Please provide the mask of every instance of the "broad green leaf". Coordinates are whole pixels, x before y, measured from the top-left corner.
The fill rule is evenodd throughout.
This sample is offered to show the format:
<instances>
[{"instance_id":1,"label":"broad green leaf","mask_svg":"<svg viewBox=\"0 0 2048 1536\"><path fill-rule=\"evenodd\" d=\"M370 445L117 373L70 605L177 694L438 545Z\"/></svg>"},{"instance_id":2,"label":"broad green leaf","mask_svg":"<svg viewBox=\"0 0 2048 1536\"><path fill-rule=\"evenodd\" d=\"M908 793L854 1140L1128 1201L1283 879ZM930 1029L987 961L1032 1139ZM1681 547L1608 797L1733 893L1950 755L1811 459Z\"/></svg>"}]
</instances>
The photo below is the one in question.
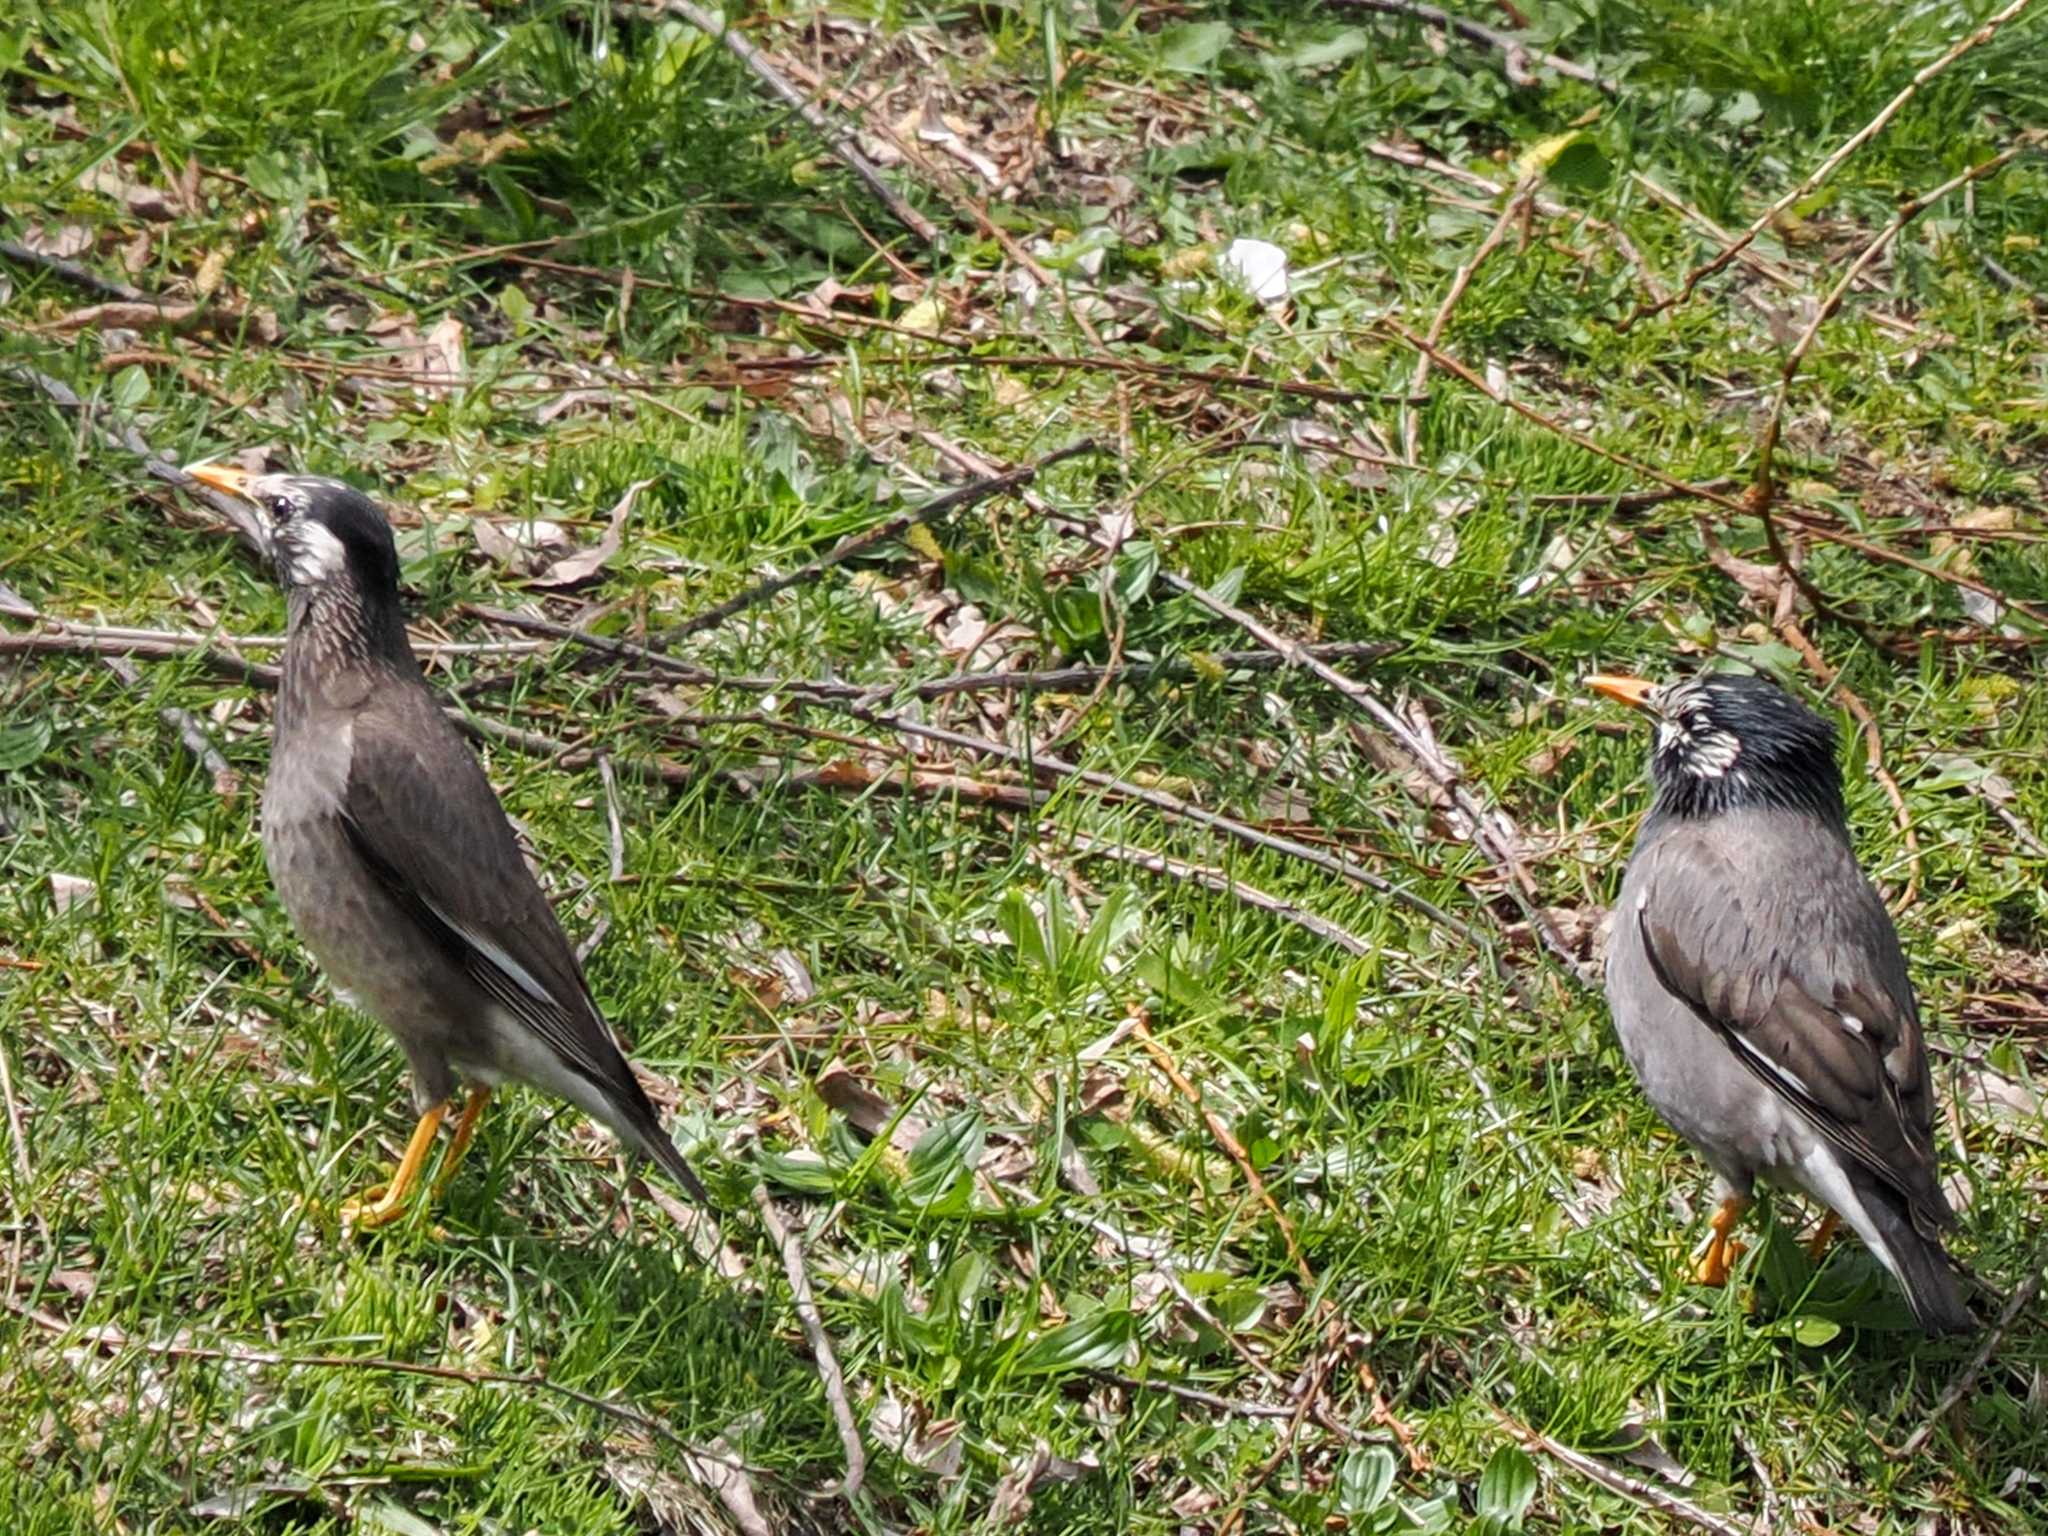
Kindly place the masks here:
<instances>
[{"instance_id":1,"label":"broad green leaf","mask_svg":"<svg viewBox=\"0 0 2048 1536\"><path fill-rule=\"evenodd\" d=\"M764 1179L794 1192L814 1194L830 1194L836 1191L836 1179L833 1171L823 1158L814 1152L802 1151L787 1154L763 1150L757 1157L757 1165Z\"/></svg>"},{"instance_id":2,"label":"broad green leaf","mask_svg":"<svg viewBox=\"0 0 2048 1536\"><path fill-rule=\"evenodd\" d=\"M1816 1316L1805 1316L1798 1319L1793 1330L1793 1336L1799 1344L1809 1347L1819 1347L1827 1344L1839 1336L1842 1330L1840 1324L1827 1318Z\"/></svg>"},{"instance_id":3,"label":"broad green leaf","mask_svg":"<svg viewBox=\"0 0 2048 1536\"><path fill-rule=\"evenodd\" d=\"M46 750L53 736L53 726L48 719L36 719L22 725L0 728L0 772L19 770L38 760Z\"/></svg>"},{"instance_id":4,"label":"broad green leaf","mask_svg":"<svg viewBox=\"0 0 2048 1536\"><path fill-rule=\"evenodd\" d=\"M1393 1485L1396 1469L1393 1454L1384 1446L1361 1446L1350 1451L1340 1465L1338 1477L1338 1497L1340 1510L1349 1517L1369 1514L1385 1501Z\"/></svg>"},{"instance_id":5,"label":"broad green leaf","mask_svg":"<svg viewBox=\"0 0 2048 1536\"><path fill-rule=\"evenodd\" d=\"M151 387L147 372L138 364L132 364L118 371L109 387L109 398L114 405L125 410L134 408L148 399Z\"/></svg>"},{"instance_id":6,"label":"broad green leaf","mask_svg":"<svg viewBox=\"0 0 2048 1536\"><path fill-rule=\"evenodd\" d=\"M1231 39L1232 30L1228 23L1221 21L1200 21L1169 26L1160 33L1159 61L1163 68L1185 72L1201 72L1211 65Z\"/></svg>"},{"instance_id":7,"label":"broad green leaf","mask_svg":"<svg viewBox=\"0 0 2048 1536\"><path fill-rule=\"evenodd\" d=\"M1333 65L1367 51L1372 41L1362 29L1347 28L1326 38L1300 46L1285 58L1285 63L1294 70L1306 72Z\"/></svg>"},{"instance_id":8,"label":"broad green leaf","mask_svg":"<svg viewBox=\"0 0 2048 1536\"><path fill-rule=\"evenodd\" d=\"M1021 890L1011 889L1005 893L998 907L998 921L1010 938L1021 962L1042 971L1050 968L1052 961L1038 915L1027 896Z\"/></svg>"},{"instance_id":9,"label":"broad green leaf","mask_svg":"<svg viewBox=\"0 0 2048 1536\"><path fill-rule=\"evenodd\" d=\"M507 284L498 295L498 306L513 325L515 332L523 335L530 327L536 312L531 300L517 284Z\"/></svg>"},{"instance_id":10,"label":"broad green leaf","mask_svg":"<svg viewBox=\"0 0 2048 1536\"><path fill-rule=\"evenodd\" d=\"M1507 1530L1519 1530L1537 1490L1539 1474L1531 1458L1518 1446L1502 1445L1490 1458L1482 1472L1477 1489L1477 1512L1482 1519L1491 1519Z\"/></svg>"},{"instance_id":11,"label":"broad green leaf","mask_svg":"<svg viewBox=\"0 0 2048 1536\"><path fill-rule=\"evenodd\" d=\"M1053 1329L1026 1344L1017 1357L1014 1368L1020 1373L1047 1374L1106 1368L1121 1364L1138 1334L1138 1319L1128 1309L1108 1307Z\"/></svg>"},{"instance_id":12,"label":"broad green leaf","mask_svg":"<svg viewBox=\"0 0 2048 1536\"><path fill-rule=\"evenodd\" d=\"M908 1156L908 1175L901 1192L911 1204L924 1208L956 1204L964 1211L972 1186L972 1174L981 1157L986 1138L980 1113L969 1109L938 1122L921 1135Z\"/></svg>"}]
</instances>

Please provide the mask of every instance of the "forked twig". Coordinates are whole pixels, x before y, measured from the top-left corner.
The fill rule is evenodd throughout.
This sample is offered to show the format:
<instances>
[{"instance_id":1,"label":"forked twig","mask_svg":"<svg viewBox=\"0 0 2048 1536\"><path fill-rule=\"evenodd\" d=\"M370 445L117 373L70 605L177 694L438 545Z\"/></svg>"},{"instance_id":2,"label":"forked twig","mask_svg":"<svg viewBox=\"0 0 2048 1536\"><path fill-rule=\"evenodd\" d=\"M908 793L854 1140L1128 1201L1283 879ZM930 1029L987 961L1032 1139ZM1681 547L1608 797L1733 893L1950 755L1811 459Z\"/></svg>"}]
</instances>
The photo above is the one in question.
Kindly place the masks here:
<instances>
[{"instance_id":1,"label":"forked twig","mask_svg":"<svg viewBox=\"0 0 2048 1536\"><path fill-rule=\"evenodd\" d=\"M1637 323L1688 301L1701 281L1728 266L1778 217L1828 179L1850 157L1883 130L1916 93L1969 52L1989 41L2001 28L2028 9L2033 0L2013 0L1923 68L1864 127L1852 135L1807 176L1782 194L1712 259L1688 273L1677 293L1669 298L1638 304L1633 313L1615 327L1624 332Z\"/></svg>"},{"instance_id":2,"label":"forked twig","mask_svg":"<svg viewBox=\"0 0 2048 1536\"><path fill-rule=\"evenodd\" d=\"M1428 327L1425 338L1432 348L1440 343L1454 309L1479 269L1502 243L1516 219L1526 213L1534 181L1526 180L1508 195L1494 224L1472 256L1457 267L1447 291ZM1403 413L1403 454L1410 463L1417 461L1420 430L1420 413L1412 408ZM1431 351L1419 350L1410 384L1410 394L1425 399L1431 365Z\"/></svg>"},{"instance_id":3,"label":"forked twig","mask_svg":"<svg viewBox=\"0 0 2048 1536\"><path fill-rule=\"evenodd\" d=\"M1693 1525L1716 1536L1751 1536L1743 1528L1724 1520L1683 1497L1646 1480L1624 1472L1604 1460L1576 1450L1518 1420L1496 1406L1492 1410L1510 1433L1530 1451L1545 1454L1565 1467L1634 1502Z\"/></svg>"},{"instance_id":4,"label":"forked twig","mask_svg":"<svg viewBox=\"0 0 2048 1536\"><path fill-rule=\"evenodd\" d=\"M1774 457L1780 438L1783 413L1794 379L1826 321L1838 311L1852 285L1913 219L1950 193L1993 174L2021 154L2048 141L2048 130L2030 129L2022 132L2008 148L1902 204L1884 228L1860 251L1818 307L1783 363L1774 400L1760 437L1751 503L1761 516L1775 497Z\"/></svg>"},{"instance_id":5,"label":"forked twig","mask_svg":"<svg viewBox=\"0 0 2048 1536\"><path fill-rule=\"evenodd\" d=\"M2013 1323L2032 1303L2048 1279L2048 1265L2043 1264L2044 1254L2037 1252L2032 1271L2012 1293L1997 1320L1970 1361L1945 1390L1918 1428L1897 1449L1887 1449L1887 1456L1899 1460L1910 1459L1924 1447L1941 1420L1971 1392Z\"/></svg>"},{"instance_id":6,"label":"forked twig","mask_svg":"<svg viewBox=\"0 0 2048 1536\"><path fill-rule=\"evenodd\" d=\"M1530 86L1539 83L1529 64L1532 58L1560 74L1586 83L1611 96L1619 91L1618 83L1588 67L1549 52L1533 51L1523 41L1462 16L1453 15L1419 0L1328 0L1339 7L1411 17L1428 25L1501 53L1506 78L1515 86Z\"/></svg>"}]
</instances>

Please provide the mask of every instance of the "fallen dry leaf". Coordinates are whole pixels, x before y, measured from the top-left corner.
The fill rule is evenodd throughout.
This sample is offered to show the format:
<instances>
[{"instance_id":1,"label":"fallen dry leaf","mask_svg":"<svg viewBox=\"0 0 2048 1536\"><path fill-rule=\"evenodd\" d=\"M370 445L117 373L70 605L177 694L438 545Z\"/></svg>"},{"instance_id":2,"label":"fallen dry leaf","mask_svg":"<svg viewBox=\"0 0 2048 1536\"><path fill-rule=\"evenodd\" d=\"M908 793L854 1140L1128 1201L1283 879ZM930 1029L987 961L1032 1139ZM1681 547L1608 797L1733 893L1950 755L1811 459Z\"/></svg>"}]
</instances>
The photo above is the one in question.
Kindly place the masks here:
<instances>
[{"instance_id":1,"label":"fallen dry leaf","mask_svg":"<svg viewBox=\"0 0 2048 1536\"><path fill-rule=\"evenodd\" d=\"M204 331L220 334L247 331L265 344L275 343L282 334L274 312L264 307L246 311L235 307L185 302L112 301L71 311L51 323L60 332L167 329L175 332Z\"/></svg>"},{"instance_id":2,"label":"fallen dry leaf","mask_svg":"<svg viewBox=\"0 0 2048 1536\"><path fill-rule=\"evenodd\" d=\"M73 223L47 226L40 222L31 222L21 236L20 245L33 252L61 259L68 259L82 254L91 249L94 243L93 233L87 226Z\"/></svg>"},{"instance_id":3,"label":"fallen dry leaf","mask_svg":"<svg viewBox=\"0 0 2048 1536\"><path fill-rule=\"evenodd\" d=\"M133 215L156 222L167 222L176 217L177 209L168 192L132 181L126 177L112 161L105 161L91 168L79 178L80 186L108 197L120 203Z\"/></svg>"},{"instance_id":4,"label":"fallen dry leaf","mask_svg":"<svg viewBox=\"0 0 2048 1536\"><path fill-rule=\"evenodd\" d=\"M543 572L531 578L529 585L558 590L579 585L597 576L619 551L625 526L638 494L653 482L643 478L629 486L612 509L607 530L595 543L555 562Z\"/></svg>"},{"instance_id":5,"label":"fallen dry leaf","mask_svg":"<svg viewBox=\"0 0 2048 1536\"><path fill-rule=\"evenodd\" d=\"M1040 1440L1029 1454L1003 1474L992 1497L988 1517L992 1524L1015 1524L1023 1520L1032 1508L1032 1492L1047 1482L1072 1482L1100 1468L1100 1462L1092 1455L1079 1460L1071 1460L1054 1455L1046 1441Z\"/></svg>"}]
</instances>

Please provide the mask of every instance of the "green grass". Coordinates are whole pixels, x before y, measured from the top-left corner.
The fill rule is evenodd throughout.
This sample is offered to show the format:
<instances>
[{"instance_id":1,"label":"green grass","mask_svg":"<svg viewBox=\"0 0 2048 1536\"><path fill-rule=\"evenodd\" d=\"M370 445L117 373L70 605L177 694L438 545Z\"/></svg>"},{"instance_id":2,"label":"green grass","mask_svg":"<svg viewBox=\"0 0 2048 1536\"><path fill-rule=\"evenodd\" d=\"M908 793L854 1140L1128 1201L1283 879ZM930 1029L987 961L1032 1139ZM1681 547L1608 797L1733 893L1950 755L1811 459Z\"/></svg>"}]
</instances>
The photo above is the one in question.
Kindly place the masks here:
<instances>
[{"instance_id":1,"label":"green grass","mask_svg":"<svg viewBox=\"0 0 2048 1536\"><path fill-rule=\"evenodd\" d=\"M705 1266L573 1111L510 1093L439 1207L354 1241L317 1216L394 1158L411 1122L401 1061L377 1026L336 1003L271 897L254 829L270 699L191 660L142 661L132 684L89 655L0 661L0 1055L12 1087L0 1185L0 1499L16 1530L735 1530L676 1444L559 1392L394 1372L379 1361L524 1375L616 1400L745 1465L772 1529L1079 1532L1680 1528L1518 1443L1501 1414L1595 1455L1650 1436L1735 1527L2014 1532L2043 1524L2037 1309L1914 1459L1890 1460L1973 1350L1912 1335L1855 1243L1810 1272L1787 1200L1726 1293L1685 1282L1708 1178L1635 1093L1598 997L1533 947L1485 864L1360 744L1360 717L1314 678L1200 665L1249 641L1158 578L1211 583L1293 637L1393 642L1354 676L1423 710L1476 789L1521 826L1543 903L1580 928L1611 898L1642 802L1642 738L1578 692L1586 671L1745 659L1828 697L1705 547L1768 563L1762 529L1697 501L1615 507L1644 481L1438 375L1417 415L1417 468L1379 467L1403 411L1110 373L967 363L860 317L926 330L992 355L1113 355L1401 397L1415 362L1381 319L1423 330L1498 213L1482 192L1366 152L1398 139L1504 184L1532 144L1576 129L1542 195L1622 231L1667 289L1715 246L1636 177L1739 229L1990 11L1986 5L1525 6L1538 41L1621 82L1510 87L1492 58L1394 19L1291 4L907 6L759 7L749 35L902 123L932 90L970 148L1027 177L989 212L1072 299L1019 299L1019 262L918 171L889 172L947 233L924 251L721 48L596 4L35 4L0 47L3 238L80 228L93 271L277 323L125 338L55 324L94 298L35 266L0 262L0 584L70 622L275 636L283 601L232 538L7 367L54 375L178 460L245 448L374 488L397 512L418 639L503 639L467 606L528 607L626 639L664 630L960 478L925 431L1008 465L1093 434L1107 451L1053 468L1034 490L1060 516L1134 520L1113 562L1017 500L986 502L686 641L677 655L721 674L857 680L890 706L1336 844L1502 946L1506 978L1407 906L1071 781L1034 812L816 781L819 767L892 761L797 729L882 735L796 694L691 684L564 649L442 655L430 668L479 718L693 771L678 785L619 774L625 880L609 883L605 789L592 759L485 751L578 937L609 921L590 976L719 1201L744 1278ZM1986 1061L2025 1090L2046 1068L2048 755L2039 626L1988 633L1956 585L1816 539L1802 565L1830 606L1801 625L1876 718L1919 845L1916 896L1900 917L1955 1109L1943 1152L1967 1205L1955 1250L2002 1292L2040 1263L2043 1119L1973 1097ZM1540 216L1481 267L1444 333L1453 354L1609 449L1691 479L1742 478L1790 336L1895 206L2048 121L2043 22L2031 14L1937 80L1757 248L1787 280L1733 268L1680 309L1627 327L1644 275L1600 227ZM2042 606L2048 166L2038 153L1926 213L1824 331L1789 402L1779 471L1798 515ZM841 1470L831 1419L746 1191L763 1174L799 1217L874 1461L855 1507L809 1497ZM643 478L625 549L575 595L544 595L480 550L472 525L550 518L583 544ZM966 669L1196 656L1193 674L1076 696L961 695L910 706L901 685ZM1230 895L1087 854L1092 839L1221 870L1356 934L1362 957ZM1297 279L1286 314L1263 312L1188 253L1243 234L1285 246ZM1865 860L1895 896L1914 874L1890 804L1854 742L1847 789ZM1261 1171L1314 1276L1126 1020L1136 1008ZM462 325L467 377L439 394L409 387L394 317ZM836 1061L912 1128L870 1141L818 1088ZM197 196L152 221L85 179L98 166L161 189L197 162ZM159 713L198 718L242 783L226 795ZM1368 1364L1427 1465L1394 1457L1363 1381ZM994 781L992 765L936 747L918 765ZM1039 1444L1062 1464L1016 1497ZM836 307L779 311L830 278Z\"/></svg>"}]
</instances>

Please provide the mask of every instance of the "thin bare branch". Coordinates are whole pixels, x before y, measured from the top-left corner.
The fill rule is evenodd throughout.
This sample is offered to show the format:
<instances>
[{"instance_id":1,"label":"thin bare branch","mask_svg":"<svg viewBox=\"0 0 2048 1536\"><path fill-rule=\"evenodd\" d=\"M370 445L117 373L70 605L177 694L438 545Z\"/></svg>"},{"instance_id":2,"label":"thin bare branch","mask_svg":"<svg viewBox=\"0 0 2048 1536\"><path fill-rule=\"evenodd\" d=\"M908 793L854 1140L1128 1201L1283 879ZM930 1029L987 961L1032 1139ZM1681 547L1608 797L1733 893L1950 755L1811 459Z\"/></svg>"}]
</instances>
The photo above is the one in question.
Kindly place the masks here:
<instances>
[{"instance_id":1,"label":"thin bare branch","mask_svg":"<svg viewBox=\"0 0 2048 1536\"><path fill-rule=\"evenodd\" d=\"M1642 1506L1687 1523L1716 1536L1751 1536L1743 1527L1724 1520L1678 1494L1623 1471L1604 1460L1565 1445L1523 1423L1496 1407L1494 1411L1508 1430L1530 1451L1546 1455L1566 1468Z\"/></svg>"},{"instance_id":2,"label":"thin bare branch","mask_svg":"<svg viewBox=\"0 0 2048 1536\"><path fill-rule=\"evenodd\" d=\"M995 495L1030 483L1043 470L1061 462L1097 451L1094 440L1084 439L1016 469L965 485L857 534L849 535L824 555L785 574L764 580L725 602L688 619L665 638L673 642L715 627L738 613L792 587L809 582L826 571L870 549L903 535L908 529Z\"/></svg>"},{"instance_id":3,"label":"thin bare branch","mask_svg":"<svg viewBox=\"0 0 2048 1536\"><path fill-rule=\"evenodd\" d=\"M134 286L105 277L75 262L31 249L16 242L0 240L0 258L43 271L86 292L105 299L128 303L157 303L152 295Z\"/></svg>"},{"instance_id":4,"label":"thin bare branch","mask_svg":"<svg viewBox=\"0 0 2048 1536\"><path fill-rule=\"evenodd\" d=\"M1373 946L1341 925L1240 880L1228 871L1193 864L1151 851L1080 834L1075 839L1077 851L1084 857L1103 858L1127 864L1222 894L1306 929L1322 940L1355 956L1373 953Z\"/></svg>"},{"instance_id":5,"label":"thin bare branch","mask_svg":"<svg viewBox=\"0 0 2048 1536\"><path fill-rule=\"evenodd\" d=\"M1783 414L1792 383L1824 324L1837 312L1855 281L1911 221L1948 194L1997 172L2019 155L2048 141L2048 130L2032 129L2022 132L2011 146L1900 206L1886 226L1866 244L1820 304L1783 363L1774 400L1759 439L1758 456L1751 496L1760 516L1776 495L1773 477L1775 451L1779 443Z\"/></svg>"},{"instance_id":6,"label":"thin bare branch","mask_svg":"<svg viewBox=\"0 0 2048 1536\"><path fill-rule=\"evenodd\" d=\"M24 364L0 365L0 372L32 385L60 408L77 412L109 444L126 450L141 458L148 474L198 497L227 522L252 552L267 563L270 556L270 543L267 530L255 512L239 500L196 482L182 467L157 452L131 423L118 420L106 425L96 420L94 408L62 381Z\"/></svg>"},{"instance_id":7,"label":"thin bare branch","mask_svg":"<svg viewBox=\"0 0 2048 1536\"><path fill-rule=\"evenodd\" d=\"M795 86L768 56L733 29L730 18L707 10L689 0L662 0L662 7L724 46L821 136L837 159L850 168L902 226L931 247L941 242L940 230L890 187L875 164L858 148L852 129L836 121Z\"/></svg>"},{"instance_id":8,"label":"thin bare branch","mask_svg":"<svg viewBox=\"0 0 2048 1536\"><path fill-rule=\"evenodd\" d=\"M1886 1455L1897 1460L1911 1459L1923 1449L1943 1419L1972 1391L2016 1319L2030 1307L2048 1279L2048 1249L2037 1252L2030 1274L2010 1295L1997 1320L1968 1364L1958 1373L1914 1432L1897 1449L1887 1449Z\"/></svg>"},{"instance_id":9,"label":"thin bare branch","mask_svg":"<svg viewBox=\"0 0 2048 1536\"><path fill-rule=\"evenodd\" d=\"M160 1358L214 1361L231 1364L288 1369L333 1369L416 1376L465 1384L541 1391L556 1395L631 1426L696 1458L714 1454L684 1438L667 1421L634 1406L557 1382L540 1371L517 1373L441 1365L379 1357L324 1354L289 1354L277 1351L142 1340L110 1325L90 1326L76 1324L2 1296L0 1303L55 1335L76 1337L110 1353L130 1348ZM773 1478L777 1474L742 1466L742 1470Z\"/></svg>"},{"instance_id":10,"label":"thin bare branch","mask_svg":"<svg viewBox=\"0 0 2048 1536\"><path fill-rule=\"evenodd\" d=\"M2028 10L2033 0L2014 0L1953 44L1946 52L1922 68L1873 118L1756 217L1748 227L1713 258L1689 273L1676 295L1637 306L1634 312L1615 328L1620 331L1688 301L1700 283L1732 263L1772 222L1832 176L1850 157L1880 133L1926 84L1939 76L1968 53L1991 40L2001 28Z\"/></svg>"},{"instance_id":11,"label":"thin bare branch","mask_svg":"<svg viewBox=\"0 0 2048 1536\"><path fill-rule=\"evenodd\" d=\"M782 1219L764 1182L755 1184L751 1197L767 1232L780 1251L795 1309L813 1352L814 1363L840 1435L846 1472L837 1493L849 1502L858 1495L866 1474L866 1453L836 1354L815 1301L799 1241Z\"/></svg>"},{"instance_id":12,"label":"thin bare branch","mask_svg":"<svg viewBox=\"0 0 2048 1536\"><path fill-rule=\"evenodd\" d=\"M1534 51L1520 39L1416 0L1325 0L1333 6L1408 17L1502 54L1503 69L1510 83L1522 88L1540 83L1530 66L1532 58L1555 72L1590 85L1611 96L1619 91L1617 82L1584 65L1548 52Z\"/></svg>"},{"instance_id":13,"label":"thin bare branch","mask_svg":"<svg viewBox=\"0 0 2048 1536\"><path fill-rule=\"evenodd\" d=\"M1472 256L1456 268L1446 293L1428 327L1425 340L1433 348L1441 342L1451 316L1474 275L1503 242L1509 230L1526 211L1533 181L1525 181L1507 197L1494 223ZM1420 413L1412 408L1404 412L1402 431L1404 457L1413 464L1419 453ZM1410 386L1411 395L1426 403L1432 353L1425 349L1418 353Z\"/></svg>"}]
</instances>

